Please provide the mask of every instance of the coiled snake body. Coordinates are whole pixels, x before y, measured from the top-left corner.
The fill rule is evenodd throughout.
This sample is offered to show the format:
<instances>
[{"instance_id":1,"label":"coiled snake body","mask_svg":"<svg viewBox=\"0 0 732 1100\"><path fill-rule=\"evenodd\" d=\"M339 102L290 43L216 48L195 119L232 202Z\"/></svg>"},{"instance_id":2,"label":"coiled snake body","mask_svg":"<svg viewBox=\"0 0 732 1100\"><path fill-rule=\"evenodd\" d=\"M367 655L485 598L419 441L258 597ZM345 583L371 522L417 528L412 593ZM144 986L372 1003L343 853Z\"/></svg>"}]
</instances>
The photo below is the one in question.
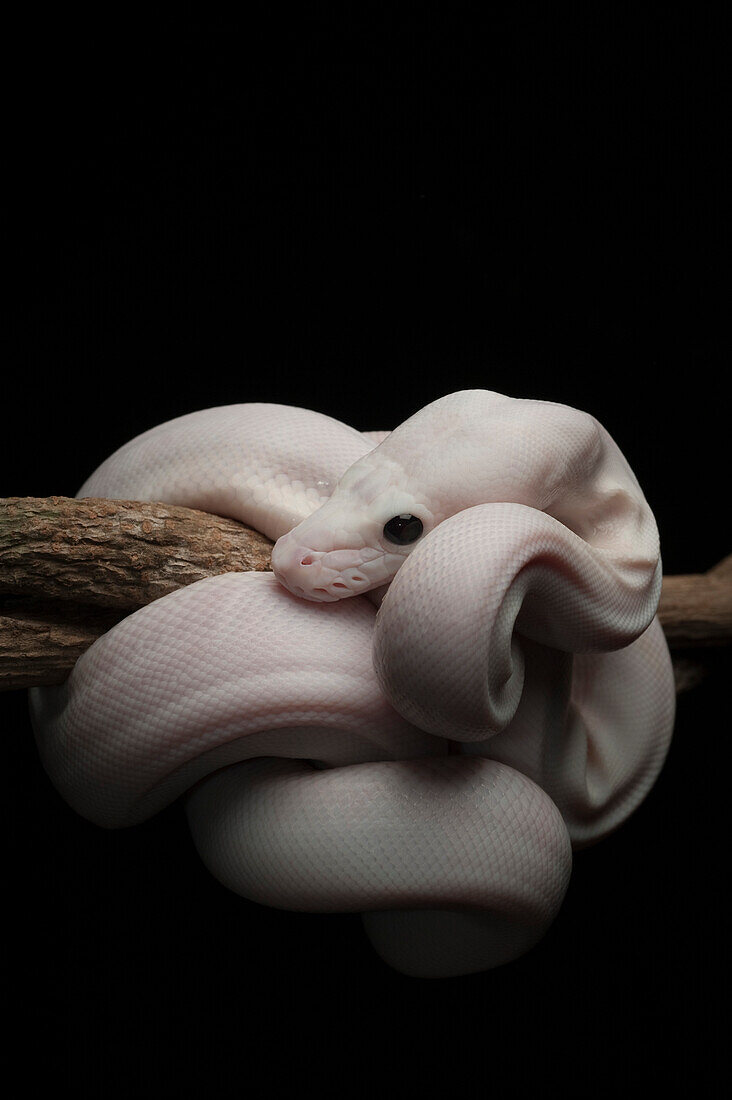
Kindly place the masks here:
<instances>
[{"instance_id":1,"label":"coiled snake body","mask_svg":"<svg viewBox=\"0 0 732 1100\"><path fill-rule=\"evenodd\" d=\"M100 638L79 661L64 686L31 691L31 715L44 767L65 799L82 815L108 828L141 822L183 794L194 844L211 872L230 889L266 905L304 911L361 911L367 934L383 959L405 974L435 977L475 972L514 959L538 941L560 908L571 870L571 848L593 843L621 824L645 797L661 767L671 738L675 698L669 653L655 614L662 579L656 525L640 487L618 447L596 419L568 407L477 390L450 394L418 412L391 433L364 434L317 412L279 405L247 404L203 410L155 427L122 447L90 477L77 495L166 501L231 516L276 539L271 573L232 573L194 583L137 611Z\"/></svg>"}]
</instances>

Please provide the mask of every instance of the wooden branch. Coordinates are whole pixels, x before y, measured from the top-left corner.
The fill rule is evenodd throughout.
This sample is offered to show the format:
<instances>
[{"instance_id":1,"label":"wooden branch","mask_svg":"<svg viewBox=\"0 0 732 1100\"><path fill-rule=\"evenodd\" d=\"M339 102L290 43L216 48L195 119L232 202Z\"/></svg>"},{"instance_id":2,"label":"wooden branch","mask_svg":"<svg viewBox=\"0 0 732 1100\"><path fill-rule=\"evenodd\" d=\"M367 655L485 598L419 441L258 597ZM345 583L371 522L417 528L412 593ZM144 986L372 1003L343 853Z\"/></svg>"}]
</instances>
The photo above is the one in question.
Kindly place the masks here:
<instances>
[{"instance_id":1,"label":"wooden branch","mask_svg":"<svg viewBox=\"0 0 732 1100\"><path fill-rule=\"evenodd\" d=\"M664 576L662 594L658 614L670 648L718 646L729 644L732 640L732 553L704 574L678 575Z\"/></svg>"},{"instance_id":2,"label":"wooden branch","mask_svg":"<svg viewBox=\"0 0 732 1100\"><path fill-rule=\"evenodd\" d=\"M79 656L104 632L132 611L176 589L206 577L233 571L268 570L272 541L237 521L190 509L158 503L53 497L0 499L0 690L63 682ZM658 615L674 654L678 691L686 690L699 681L713 651L732 644L732 554L706 574L665 577Z\"/></svg>"},{"instance_id":3,"label":"wooden branch","mask_svg":"<svg viewBox=\"0 0 732 1100\"><path fill-rule=\"evenodd\" d=\"M126 615L164 595L203 578L233 571L268 570L272 541L237 521L190 509L157 503L51 497L0 499L0 690L63 682L78 658L94 640Z\"/></svg>"},{"instance_id":4,"label":"wooden branch","mask_svg":"<svg viewBox=\"0 0 732 1100\"><path fill-rule=\"evenodd\" d=\"M200 579L228 571L268 570L272 541L239 522L192 509L165 504L86 498L49 497L0 499L0 597L17 596L49 600L70 600L110 610L119 608L126 613Z\"/></svg>"}]
</instances>

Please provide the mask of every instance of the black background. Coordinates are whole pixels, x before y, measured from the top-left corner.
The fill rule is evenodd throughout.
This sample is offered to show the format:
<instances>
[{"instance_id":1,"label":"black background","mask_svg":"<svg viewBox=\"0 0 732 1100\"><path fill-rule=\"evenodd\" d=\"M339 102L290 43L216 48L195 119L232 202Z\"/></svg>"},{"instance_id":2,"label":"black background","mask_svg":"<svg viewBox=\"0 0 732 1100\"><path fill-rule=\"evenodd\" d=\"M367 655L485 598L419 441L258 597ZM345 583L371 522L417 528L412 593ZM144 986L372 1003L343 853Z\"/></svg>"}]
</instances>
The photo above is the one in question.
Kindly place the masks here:
<instances>
[{"instance_id":1,"label":"black background","mask_svg":"<svg viewBox=\"0 0 732 1100\"><path fill-rule=\"evenodd\" d=\"M483 12L354 14L315 6L306 17L274 12L270 23L176 21L176 28L109 22L23 28L13 46L17 68L8 131L13 343L6 369L0 495L72 494L105 456L147 427L195 409L243 401L275 401L318 409L362 428L391 427L442 393L471 386L564 402L593 412L613 434L631 463L659 520L665 572L702 572L729 551L726 465L728 401L721 386L727 355L727 233L722 36L712 10L609 8L569 18L551 6L511 6ZM545 1087L580 1097L674 1083L702 1093L718 1068L723 1031L715 1003L728 953L720 886L727 787L715 756L728 723L719 676L680 699L676 735L666 767L650 797L618 835L578 856L565 905L545 940L526 957L500 971L436 983L397 976L374 955L355 916L313 916L265 910L224 891L198 863L178 805L136 829L108 833L78 818L58 797L37 761L22 692L3 697L9 963L10 1053L30 1039L43 1065L80 1095L181 1095L185 1088L245 1091L262 1072L272 1090L300 1087L379 1094L449 1083L457 1093L471 1080L492 1096L523 1096Z\"/></svg>"}]
</instances>

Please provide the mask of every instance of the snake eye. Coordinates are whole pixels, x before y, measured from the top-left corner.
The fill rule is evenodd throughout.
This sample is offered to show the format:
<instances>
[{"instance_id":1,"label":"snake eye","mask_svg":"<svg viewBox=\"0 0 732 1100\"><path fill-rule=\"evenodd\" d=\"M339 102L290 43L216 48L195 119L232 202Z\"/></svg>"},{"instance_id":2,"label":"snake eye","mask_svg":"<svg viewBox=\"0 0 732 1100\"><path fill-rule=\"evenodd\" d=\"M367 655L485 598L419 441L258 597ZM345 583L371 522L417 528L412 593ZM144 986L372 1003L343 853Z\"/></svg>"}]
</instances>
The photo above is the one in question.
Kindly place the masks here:
<instances>
[{"instance_id":1,"label":"snake eye","mask_svg":"<svg viewBox=\"0 0 732 1100\"><path fill-rule=\"evenodd\" d=\"M385 525L383 530L385 538L391 542L403 545L416 541L422 533L423 525L420 519L410 514L401 514L390 519Z\"/></svg>"}]
</instances>

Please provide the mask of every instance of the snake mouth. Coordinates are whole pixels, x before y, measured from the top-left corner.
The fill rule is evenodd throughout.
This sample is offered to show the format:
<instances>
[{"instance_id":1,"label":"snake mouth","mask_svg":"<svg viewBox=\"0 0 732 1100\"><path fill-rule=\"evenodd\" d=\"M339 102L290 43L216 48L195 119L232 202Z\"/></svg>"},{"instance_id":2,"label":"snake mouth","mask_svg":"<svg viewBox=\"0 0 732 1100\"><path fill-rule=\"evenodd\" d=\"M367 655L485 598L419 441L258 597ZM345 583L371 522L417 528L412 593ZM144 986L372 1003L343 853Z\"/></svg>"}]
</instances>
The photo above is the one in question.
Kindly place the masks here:
<instances>
[{"instance_id":1,"label":"snake mouth","mask_svg":"<svg viewBox=\"0 0 732 1100\"><path fill-rule=\"evenodd\" d=\"M318 587L307 589L291 583L285 584L281 581L284 587L296 597L314 602L336 602L344 598L358 594L356 591L350 590L343 591L342 589L334 590Z\"/></svg>"},{"instance_id":2,"label":"snake mouth","mask_svg":"<svg viewBox=\"0 0 732 1100\"><path fill-rule=\"evenodd\" d=\"M333 602L351 596L357 595L369 590L373 585L368 582L367 578L360 576L351 579L351 583L346 583L343 579L338 579L328 582L321 577L320 584L309 585L299 584L290 577L279 575L278 579L283 586L294 595L315 602Z\"/></svg>"}]
</instances>

